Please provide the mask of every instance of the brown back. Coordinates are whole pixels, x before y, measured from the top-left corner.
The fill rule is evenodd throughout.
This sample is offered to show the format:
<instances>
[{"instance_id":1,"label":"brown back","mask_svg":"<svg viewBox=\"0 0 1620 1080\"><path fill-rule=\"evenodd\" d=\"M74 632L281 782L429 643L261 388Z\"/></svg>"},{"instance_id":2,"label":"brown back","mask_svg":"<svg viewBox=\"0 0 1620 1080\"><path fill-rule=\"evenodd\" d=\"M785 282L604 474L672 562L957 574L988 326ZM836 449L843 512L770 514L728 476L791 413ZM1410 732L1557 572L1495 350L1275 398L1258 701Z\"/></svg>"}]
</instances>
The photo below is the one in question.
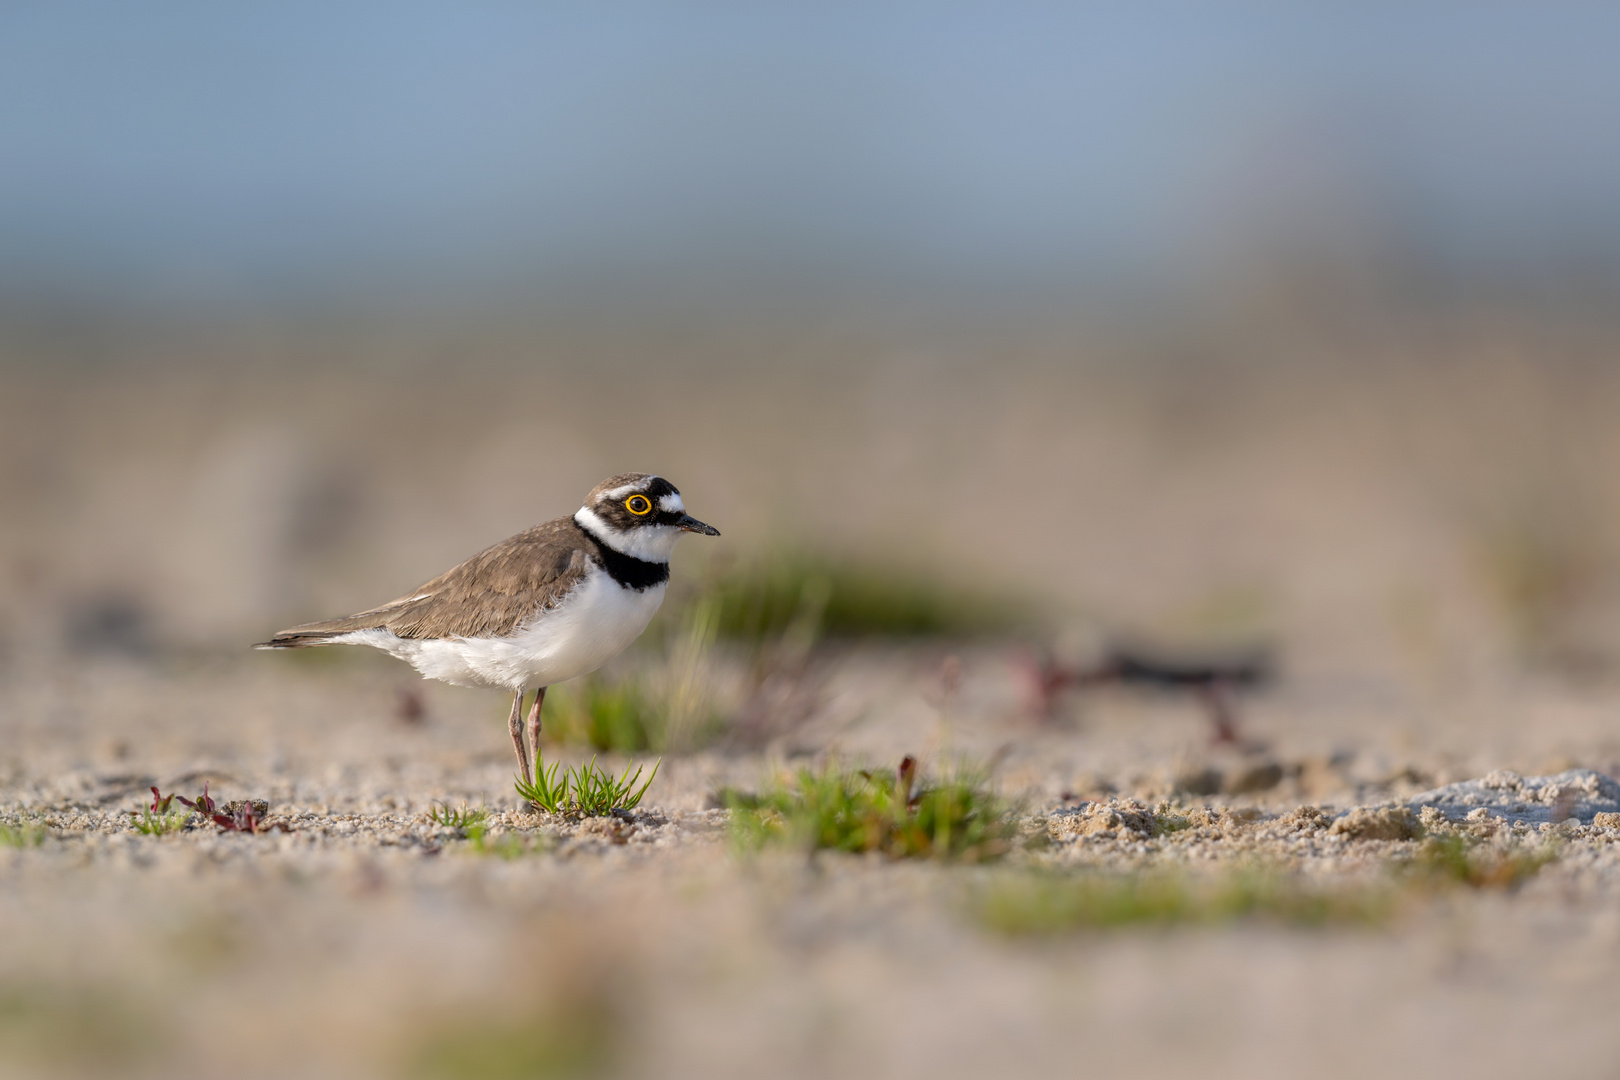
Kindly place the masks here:
<instances>
[{"instance_id":1,"label":"brown back","mask_svg":"<svg viewBox=\"0 0 1620 1080\"><path fill-rule=\"evenodd\" d=\"M540 611L555 607L586 576L596 547L569 516L531 528L489 548L390 603L346 617L304 624L277 633L265 646L292 647L322 644L333 636L361 629L386 628L402 638L483 637L508 635Z\"/></svg>"}]
</instances>

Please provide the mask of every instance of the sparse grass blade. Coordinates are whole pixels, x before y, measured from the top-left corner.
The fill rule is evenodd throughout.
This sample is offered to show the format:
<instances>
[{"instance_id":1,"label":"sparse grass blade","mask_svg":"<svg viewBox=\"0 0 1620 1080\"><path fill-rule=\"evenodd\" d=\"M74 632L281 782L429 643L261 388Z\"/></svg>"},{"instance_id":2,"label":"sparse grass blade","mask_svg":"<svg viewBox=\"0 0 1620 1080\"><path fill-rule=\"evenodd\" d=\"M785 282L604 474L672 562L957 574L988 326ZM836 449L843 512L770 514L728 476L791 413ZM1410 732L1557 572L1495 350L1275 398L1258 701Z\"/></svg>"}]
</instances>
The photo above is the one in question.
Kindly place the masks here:
<instances>
[{"instance_id":1,"label":"sparse grass blade","mask_svg":"<svg viewBox=\"0 0 1620 1080\"><path fill-rule=\"evenodd\" d=\"M488 811L485 807L470 808L464 801L460 808L454 809L445 804L434 804L429 812L429 820L434 824L459 830L466 836L468 829L485 824L488 817Z\"/></svg>"},{"instance_id":2,"label":"sparse grass blade","mask_svg":"<svg viewBox=\"0 0 1620 1080\"><path fill-rule=\"evenodd\" d=\"M663 751L684 752L712 739L720 728L714 715L712 703L714 680L712 653L718 629L718 603L711 597L704 597L691 604L684 613L683 626L669 651L667 666L668 684L662 697L662 735L655 748Z\"/></svg>"},{"instance_id":3,"label":"sparse grass blade","mask_svg":"<svg viewBox=\"0 0 1620 1080\"><path fill-rule=\"evenodd\" d=\"M519 774L515 787L521 797L543 811L554 814L564 812L567 805L570 777L568 770L562 770L560 782L558 778L560 763L554 763L547 769L541 753L537 758L534 777L532 781Z\"/></svg>"},{"instance_id":4,"label":"sparse grass blade","mask_svg":"<svg viewBox=\"0 0 1620 1080\"><path fill-rule=\"evenodd\" d=\"M656 776L661 764L661 758L654 763L653 770L639 789L632 790L642 771L638 765L634 775L630 775L628 765L624 776L619 780L623 788L622 803L622 809L634 809L640 802Z\"/></svg>"},{"instance_id":5,"label":"sparse grass blade","mask_svg":"<svg viewBox=\"0 0 1620 1080\"><path fill-rule=\"evenodd\" d=\"M154 813L151 808L143 807L139 812L131 811L131 825L138 832L144 835L161 836L180 831L186 827L192 815L189 811L171 811Z\"/></svg>"}]
</instances>

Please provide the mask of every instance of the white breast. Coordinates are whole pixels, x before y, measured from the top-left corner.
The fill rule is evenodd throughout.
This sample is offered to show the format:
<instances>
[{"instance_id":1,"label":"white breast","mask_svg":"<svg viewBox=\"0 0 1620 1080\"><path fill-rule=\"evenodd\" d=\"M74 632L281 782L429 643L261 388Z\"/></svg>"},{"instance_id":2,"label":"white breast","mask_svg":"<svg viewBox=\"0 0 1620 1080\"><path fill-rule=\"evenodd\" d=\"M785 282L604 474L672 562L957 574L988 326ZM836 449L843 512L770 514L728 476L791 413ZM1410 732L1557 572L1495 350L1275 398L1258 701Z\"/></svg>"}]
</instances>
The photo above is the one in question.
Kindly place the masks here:
<instances>
[{"instance_id":1,"label":"white breast","mask_svg":"<svg viewBox=\"0 0 1620 1080\"><path fill-rule=\"evenodd\" d=\"M344 635L338 641L372 645L410 663L425 677L439 679L457 685L505 688L514 691L525 687L548 686L594 671L638 638L660 606L666 590L664 583L639 591L623 588L603 570L593 566L584 580L556 608L544 612L510 636L502 638L403 639L385 629L368 629Z\"/></svg>"}]
</instances>

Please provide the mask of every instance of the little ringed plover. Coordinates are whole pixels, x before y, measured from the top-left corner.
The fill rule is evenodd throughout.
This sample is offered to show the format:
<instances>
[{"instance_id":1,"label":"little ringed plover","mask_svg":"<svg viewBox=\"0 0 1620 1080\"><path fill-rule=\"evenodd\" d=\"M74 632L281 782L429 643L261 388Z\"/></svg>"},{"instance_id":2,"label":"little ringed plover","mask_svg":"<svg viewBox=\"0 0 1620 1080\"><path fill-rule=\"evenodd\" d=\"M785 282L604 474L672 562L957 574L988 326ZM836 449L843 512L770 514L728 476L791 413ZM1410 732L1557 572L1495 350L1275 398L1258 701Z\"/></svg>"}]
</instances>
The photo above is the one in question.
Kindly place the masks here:
<instances>
[{"instance_id":1,"label":"little ringed plover","mask_svg":"<svg viewBox=\"0 0 1620 1080\"><path fill-rule=\"evenodd\" d=\"M538 761L541 710L547 686L595 671L642 634L665 595L673 546L684 531L718 537L719 531L687 514L679 491L662 477L637 472L613 476L595 487L575 514L533 527L487 549L394 601L350 616L299 625L280 632L255 648L296 648L353 643L376 647L411 664L424 676L457 685L501 688L514 693L508 727L524 778L532 777L523 724L523 701L528 688L538 688L527 718L527 735Z\"/></svg>"}]
</instances>

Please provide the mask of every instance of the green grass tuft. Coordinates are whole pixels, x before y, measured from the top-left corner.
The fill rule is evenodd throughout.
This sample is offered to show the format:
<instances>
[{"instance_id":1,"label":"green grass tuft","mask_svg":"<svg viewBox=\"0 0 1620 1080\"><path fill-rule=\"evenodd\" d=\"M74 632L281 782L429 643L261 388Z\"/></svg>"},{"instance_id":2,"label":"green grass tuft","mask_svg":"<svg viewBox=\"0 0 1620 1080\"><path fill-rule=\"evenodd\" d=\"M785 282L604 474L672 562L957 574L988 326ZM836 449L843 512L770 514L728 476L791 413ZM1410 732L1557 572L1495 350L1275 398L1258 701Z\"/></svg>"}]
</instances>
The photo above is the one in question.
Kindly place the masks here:
<instances>
[{"instance_id":1,"label":"green grass tuft","mask_svg":"<svg viewBox=\"0 0 1620 1080\"><path fill-rule=\"evenodd\" d=\"M915 789L901 771L882 773L846 769L833 762L819 770L801 769L792 779L754 797L727 792L734 837L743 850L756 850L771 843L855 853L880 852L892 858L923 857L976 861L996 858L1008 851L1016 830L1009 807L987 790L983 773L965 768L934 786Z\"/></svg>"},{"instance_id":2,"label":"green grass tuft","mask_svg":"<svg viewBox=\"0 0 1620 1080\"><path fill-rule=\"evenodd\" d=\"M977 897L974 912L983 924L1001 933L1018 936L1141 925L1212 925L1247 919L1261 919L1294 925L1377 924L1394 912L1396 893L1385 884L1355 884L1333 889L1311 886L1281 871L1246 868L1203 881L1176 871L1117 874L1087 873L1072 875L1022 874L1001 878Z\"/></svg>"},{"instance_id":3,"label":"green grass tuft","mask_svg":"<svg viewBox=\"0 0 1620 1080\"><path fill-rule=\"evenodd\" d=\"M557 763L547 767L541 755L535 762L535 777L531 780L519 775L515 784L518 794L532 805L548 813L587 817L608 815L617 810L629 810L637 807L656 776L662 760L656 762L650 775L637 789L643 770L643 766L626 766L624 773L617 778L597 765L594 755L589 763L578 768L564 767Z\"/></svg>"}]
</instances>

